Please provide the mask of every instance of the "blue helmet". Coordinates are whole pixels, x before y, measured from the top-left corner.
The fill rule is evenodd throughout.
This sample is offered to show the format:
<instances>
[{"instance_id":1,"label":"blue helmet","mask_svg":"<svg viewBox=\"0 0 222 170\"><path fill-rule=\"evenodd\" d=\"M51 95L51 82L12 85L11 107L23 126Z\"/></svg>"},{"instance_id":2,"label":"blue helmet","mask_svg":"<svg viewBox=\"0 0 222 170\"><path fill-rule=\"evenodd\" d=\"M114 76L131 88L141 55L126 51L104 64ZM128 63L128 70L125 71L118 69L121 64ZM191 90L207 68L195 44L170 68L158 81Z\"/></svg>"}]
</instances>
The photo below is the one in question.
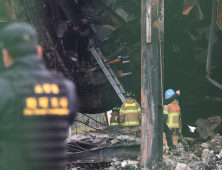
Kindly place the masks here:
<instances>
[{"instance_id":1,"label":"blue helmet","mask_svg":"<svg viewBox=\"0 0 222 170\"><path fill-rule=\"evenodd\" d=\"M169 98L173 96L175 93L175 91L171 89L168 89L165 93L165 98Z\"/></svg>"}]
</instances>

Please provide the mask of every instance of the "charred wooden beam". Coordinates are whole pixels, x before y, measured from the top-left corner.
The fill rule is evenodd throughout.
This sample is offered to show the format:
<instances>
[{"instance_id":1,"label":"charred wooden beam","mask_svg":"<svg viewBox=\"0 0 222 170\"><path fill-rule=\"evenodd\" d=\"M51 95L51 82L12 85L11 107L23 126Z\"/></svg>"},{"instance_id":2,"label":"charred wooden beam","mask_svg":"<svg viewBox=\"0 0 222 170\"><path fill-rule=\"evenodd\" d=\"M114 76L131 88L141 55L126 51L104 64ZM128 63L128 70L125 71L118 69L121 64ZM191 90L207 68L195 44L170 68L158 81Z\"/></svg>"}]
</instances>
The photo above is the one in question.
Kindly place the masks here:
<instances>
[{"instance_id":1,"label":"charred wooden beam","mask_svg":"<svg viewBox=\"0 0 222 170\"><path fill-rule=\"evenodd\" d=\"M163 157L163 122L163 111L164 101L163 103L164 95L164 0L159 0L159 5L157 8L158 22L159 38L159 52L158 61L159 65L158 74L158 107L159 105L158 110L158 161L162 161Z\"/></svg>"},{"instance_id":2,"label":"charred wooden beam","mask_svg":"<svg viewBox=\"0 0 222 170\"><path fill-rule=\"evenodd\" d=\"M159 32L158 15L157 13L159 4L159 0L142 0L141 11L142 18L141 23L142 30L141 32L142 36L141 49L142 50L141 77L142 82L141 86L141 97L142 119L142 124L141 128L142 132L141 141L141 156L140 165L145 168L156 169L157 165L158 141L158 123L163 123L158 121L158 69L159 65L158 61L159 51ZM150 23L150 17L153 18Z\"/></svg>"}]
</instances>

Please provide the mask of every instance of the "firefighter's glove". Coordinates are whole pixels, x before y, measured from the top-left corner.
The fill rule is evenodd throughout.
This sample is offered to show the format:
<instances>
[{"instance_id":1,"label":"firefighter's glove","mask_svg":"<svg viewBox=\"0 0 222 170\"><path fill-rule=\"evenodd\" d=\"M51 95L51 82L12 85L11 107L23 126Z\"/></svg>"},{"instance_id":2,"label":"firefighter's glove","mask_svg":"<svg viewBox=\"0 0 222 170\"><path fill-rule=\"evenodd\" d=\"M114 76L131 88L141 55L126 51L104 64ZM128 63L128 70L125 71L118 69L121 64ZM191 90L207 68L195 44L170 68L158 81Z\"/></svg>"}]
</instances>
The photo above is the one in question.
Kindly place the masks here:
<instances>
[{"instance_id":1,"label":"firefighter's glove","mask_svg":"<svg viewBox=\"0 0 222 170\"><path fill-rule=\"evenodd\" d=\"M168 115L167 114L163 114L163 121L166 122L168 118Z\"/></svg>"}]
</instances>

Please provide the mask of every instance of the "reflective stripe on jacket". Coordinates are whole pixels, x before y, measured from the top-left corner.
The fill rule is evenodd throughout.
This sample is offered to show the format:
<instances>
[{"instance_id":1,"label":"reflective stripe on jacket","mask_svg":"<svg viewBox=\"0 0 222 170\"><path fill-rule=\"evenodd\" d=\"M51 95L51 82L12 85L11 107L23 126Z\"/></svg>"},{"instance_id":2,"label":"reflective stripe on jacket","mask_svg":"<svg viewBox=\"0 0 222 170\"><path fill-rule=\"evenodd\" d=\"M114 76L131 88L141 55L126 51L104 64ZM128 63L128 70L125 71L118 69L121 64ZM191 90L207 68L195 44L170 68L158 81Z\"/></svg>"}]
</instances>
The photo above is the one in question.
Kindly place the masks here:
<instances>
[{"instance_id":1,"label":"reflective stripe on jacket","mask_svg":"<svg viewBox=\"0 0 222 170\"><path fill-rule=\"evenodd\" d=\"M120 111L120 122L123 122L123 125L126 126L140 126L141 118L141 110L140 106L136 100L134 99L129 99L127 98L125 102L125 103L122 104Z\"/></svg>"},{"instance_id":2,"label":"reflective stripe on jacket","mask_svg":"<svg viewBox=\"0 0 222 170\"><path fill-rule=\"evenodd\" d=\"M175 99L173 102L168 105L164 105L164 114L167 114L168 115L167 124L169 128L179 128L181 131L182 127L181 116L180 110L181 110L178 104L177 103Z\"/></svg>"},{"instance_id":3,"label":"reflective stripe on jacket","mask_svg":"<svg viewBox=\"0 0 222 170\"><path fill-rule=\"evenodd\" d=\"M119 125L118 122L114 122L109 124L112 126L118 126Z\"/></svg>"},{"instance_id":4,"label":"reflective stripe on jacket","mask_svg":"<svg viewBox=\"0 0 222 170\"><path fill-rule=\"evenodd\" d=\"M117 120L119 116L120 115L116 112L112 111L110 121L110 126L118 126L119 124L117 121Z\"/></svg>"}]
</instances>

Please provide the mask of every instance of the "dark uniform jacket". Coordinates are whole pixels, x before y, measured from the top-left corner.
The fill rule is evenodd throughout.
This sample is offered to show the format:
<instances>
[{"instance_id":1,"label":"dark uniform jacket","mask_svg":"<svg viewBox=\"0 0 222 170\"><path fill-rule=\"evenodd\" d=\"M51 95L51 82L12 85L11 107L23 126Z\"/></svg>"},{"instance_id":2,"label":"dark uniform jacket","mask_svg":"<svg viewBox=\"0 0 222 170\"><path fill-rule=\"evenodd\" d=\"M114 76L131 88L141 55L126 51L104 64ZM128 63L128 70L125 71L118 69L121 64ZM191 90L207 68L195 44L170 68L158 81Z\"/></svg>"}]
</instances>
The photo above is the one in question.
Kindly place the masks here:
<instances>
[{"instance_id":1,"label":"dark uniform jacket","mask_svg":"<svg viewBox=\"0 0 222 170\"><path fill-rule=\"evenodd\" d=\"M78 33L78 41L79 45L85 44L89 44L89 37L93 32L93 31L89 24L85 24L87 25L82 25L79 29L77 33Z\"/></svg>"},{"instance_id":2,"label":"dark uniform jacket","mask_svg":"<svg viewBox=\"0 0 222 170\"><path fill-rule=\"evenodd\" d=\"M63 35L63 42L64 50L69 51L75 51L76 47L76 44L77 34L73 29L67 28L69 29L65 31Z\"/></svg>"},{"instance_id":3,"label":"dark uniform jacket","mask_svg":"<svg viewBox=\"0 0 222 170\"><path fill-rule=\"evenodd\" d=\"M74 120L76 116L78 104L74 84L59 74L54 71L48 71L45 67L42 59L39 58L35 55L30 55L15 60L14 64L2 74L0 76L0 142L0 169L3 170L60 170L65 169L66 163L66 151L65 140L67 136L67 132L70 125Z\"/></svg>"}]
</instances>

